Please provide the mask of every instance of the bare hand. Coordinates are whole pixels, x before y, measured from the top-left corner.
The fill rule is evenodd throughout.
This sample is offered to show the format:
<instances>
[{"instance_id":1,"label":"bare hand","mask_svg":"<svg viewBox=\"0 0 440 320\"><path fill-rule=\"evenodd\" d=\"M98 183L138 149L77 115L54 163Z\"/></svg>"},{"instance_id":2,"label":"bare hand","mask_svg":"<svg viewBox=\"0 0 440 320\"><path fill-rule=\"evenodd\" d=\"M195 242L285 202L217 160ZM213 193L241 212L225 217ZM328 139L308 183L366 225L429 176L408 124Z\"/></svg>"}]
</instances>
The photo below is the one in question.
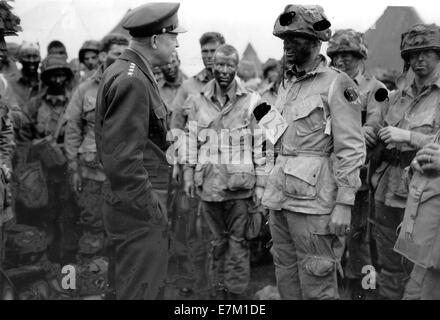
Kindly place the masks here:
<instances>
[{"instance_id":1,"label":"bare hand","mask_svg":"<svg viewBox=\"0 0 440 320\"><path fill-rule=\"evenodd\" d=\"M347 234L349 230L351 223L351 207L347 205L336 204L331 215L331 219L329 224L330 232L338 236L343 236Z\"/></svg>"},{"instance_id":2,"label":"bare hand","mask_svg":"<svg viewBox=\"0 0 440 320\"><path fill-rule=\"evenodd\" d=\"M431 170L435 171L440 172L440 144L432 143L427 145L422 149L418 152L415 158L412 163L413 169L422 173L426 170Z\"/></svg>"},{"instance_id":3,"label":"bare hand","mask_svg":"<svg viewBox=\"0 0 440 320\"><path fill-rule=\"evenodd\" d=\"M380 129L378 133L379 137L379 138L387 144L392 143L401 143L410 142L410 131L402 129L395 127L390 126Z\"/></svg>"},{"instance_id":4,"label":"bare hand","mask_svg":"<svg viewBox=\"0 0 440 320\"><path fill-rule=\"evenodd\" d=\"M82 179L79 173L77 172L73 172L71 178L72 186L73 190L77 196L82 192Z\"/></svg>"},{"instance_id":5,"label":"bare hand","mask_svg":"<svg viewBox=\"0 0 440 320\"><path fill-rule=\"evenodd\" d=\"M193 179L190 179L190 181L187 181L185 178L184 185L184 190L187 196L193 198L195 194L194 182Z\"/></svg>"},{"instance_id":6,"label":"bare hand","mask_svg":"<svg viewBox=\"0 0 440 320\"><path fill-rule=\"evenodd\" d=\"M257 187L254 189L253 198L254 204L257 206L261 205L261 201L263 197L264 191L265 189L262 187Z\"/></svg>"},{"instance_id":7,"label":"bare hand","mask_svg":"<svg viewBox=\"0 0 440 320\"><path fill-rule=\"evenodd\" d=\"M377 144L377 136L375 132L374 133L374 129L368 126L364 126L362 129L364 138L365 138L366 143L367 147L371 148L372 147Z\"/></svg>"}]
</instances>

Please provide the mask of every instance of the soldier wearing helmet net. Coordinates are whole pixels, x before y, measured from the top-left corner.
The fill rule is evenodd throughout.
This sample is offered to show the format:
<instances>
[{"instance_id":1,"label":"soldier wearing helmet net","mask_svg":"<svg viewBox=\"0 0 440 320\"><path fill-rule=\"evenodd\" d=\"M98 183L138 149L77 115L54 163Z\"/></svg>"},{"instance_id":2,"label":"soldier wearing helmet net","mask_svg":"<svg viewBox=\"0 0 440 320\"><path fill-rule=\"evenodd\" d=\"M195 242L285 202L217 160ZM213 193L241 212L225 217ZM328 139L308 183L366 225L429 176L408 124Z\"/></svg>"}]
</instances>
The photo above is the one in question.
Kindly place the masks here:
<instances>
[{"instance_id":1,"label":"soldier wearing helmet net","mask_svg":"<svg viewBox=\"0 0 440 320\"><path fill-rule=\"evenodd\" d=\"M385 86L373 76L365 70L365 61L368 55L368 50L363 34L351 29L337 30L330 39L326 54L331 58L331 65L345 72L356 83L359 94L362 116L362 128L367 150L371 150L377 143L377 133L380 128L381 111L385 106L388 93ZM361 269L367 265L372 265L370 250L368 229L368 218L371 210L369 204L369 191L368 176L369 160L361 169L361 176L362 186L357 192L352 214L352 223L350 233L347 237L347 259L344 270L353 299L364 299L367 292L363 290L361 283L364 276Z\"/></svg>"},{"instance_id":2,"label":"soldier wearing helmet net","mask_svg":"<svg viewBox=\"0 0 440 320\"><path fill-rule=\"evenodd\" d=\"M411 178L409 166L417 151L433 140L435 135L439 128L440 115L438 105L440 97L440 53L440 28L434 24L419 24L412 27L406 32L402 34L400 48L405 64L411 68L415 75L414 80L401 89L392 92L386 100L387 105L383 113L383 128L379 130L378 137L381 142L379 146L383 149L380 155L380 163L372 178L372 182L375 189L375 221L373 230L376 242L376 248L380 270L377 281L380 297L386 299L401 299L410 270L407 264L402 264L402 257L392 250L397 238L397 230L402 221L408 197L408 184Z\"/></svg>"},{"instance_id":3,"label":"soldier wearing helmet net","mask_svg":"<svg viewBox=\"0 0 440 320\"><path fill-rule=\"evenodd\" d=\"M361 185L359 170L365 160L365 146L362 133L360 95L357 86L349 76L339 70L326 66L325 61L319 53L322 41L328 41L331 36L330 24L320 6L288 5L275 22L273 34L284 41L285 62L291 65L280 88L275 106L286 121L287 128L276 144L279 150L274 167L264 175L257 176L256 196L261 199L264 207L270 209L270 227L273 239L272 251L278 288L282 299L339 299L337 276L341 269L341 260L344 250L345 235L349 233L351 214L356 192Z\"/></svg>"}]
</instances>

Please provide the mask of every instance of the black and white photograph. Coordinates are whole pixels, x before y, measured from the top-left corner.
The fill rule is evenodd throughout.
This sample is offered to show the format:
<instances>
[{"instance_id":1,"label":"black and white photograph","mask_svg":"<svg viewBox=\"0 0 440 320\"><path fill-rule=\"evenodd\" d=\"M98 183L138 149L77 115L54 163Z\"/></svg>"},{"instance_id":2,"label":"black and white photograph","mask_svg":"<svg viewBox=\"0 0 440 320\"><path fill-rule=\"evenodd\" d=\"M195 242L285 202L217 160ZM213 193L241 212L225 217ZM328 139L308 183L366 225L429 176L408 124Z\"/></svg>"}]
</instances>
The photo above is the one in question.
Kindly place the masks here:
<instances>
[{"instance_id":1,"label":"black and white photograph","mask_svg":"<svg viewBox=\"0 0 440 320\"><path fill-rule=\"evenodd\" d=\"M303 0L300 4L279 0L171 0L166 2L141 0L0 0L0 300L166 300L166 304L151 305L157 311L166 306L160 319L254 316L269 319L280 300L440 300L440 6L434 1L401 1Z\"/></svg>"}]
</instances>

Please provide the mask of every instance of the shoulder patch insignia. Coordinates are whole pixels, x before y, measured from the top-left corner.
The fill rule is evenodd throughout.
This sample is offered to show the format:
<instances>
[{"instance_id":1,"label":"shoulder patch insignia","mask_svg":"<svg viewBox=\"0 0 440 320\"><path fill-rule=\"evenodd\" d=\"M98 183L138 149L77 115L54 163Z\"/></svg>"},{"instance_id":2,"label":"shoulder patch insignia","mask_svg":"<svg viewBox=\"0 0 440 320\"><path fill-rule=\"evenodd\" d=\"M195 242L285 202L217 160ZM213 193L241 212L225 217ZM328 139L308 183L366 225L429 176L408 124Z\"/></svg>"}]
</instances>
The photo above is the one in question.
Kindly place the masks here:
<instances>
[{"instance_id":1,"label":"shoulder patch insignia","mask_svg":"<svg viewBox=\"0 0 440 320\"><path fill-rule=\"evenodd\" d=\"M344 96L348 102L355 102L358 98L358 94L355 88L351 87L347 87L344 91Z\"/></svg>"},{"instance_id":2,"label":"shoulder patch insignia","mask_svg":"<svg viewBox=\"0 0 440 320\"><path fill-rule=\"evenodd\" d=\"M385 101L388 97L388 91L384 88L379 88L376 92L374 96L376 101L378 102L382 102Z\"/></svg>"}]
</instances>

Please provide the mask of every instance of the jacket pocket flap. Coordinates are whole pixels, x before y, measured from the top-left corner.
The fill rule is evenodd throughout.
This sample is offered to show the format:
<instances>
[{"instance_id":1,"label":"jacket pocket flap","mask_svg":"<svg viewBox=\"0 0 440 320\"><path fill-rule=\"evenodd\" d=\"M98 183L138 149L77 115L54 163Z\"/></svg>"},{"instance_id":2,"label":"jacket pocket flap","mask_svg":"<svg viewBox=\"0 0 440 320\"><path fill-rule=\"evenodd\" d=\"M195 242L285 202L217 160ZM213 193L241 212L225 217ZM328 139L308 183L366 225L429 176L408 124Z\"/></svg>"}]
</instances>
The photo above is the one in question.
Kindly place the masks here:
<instances>
[{"instance_id":1,"label":"jacket pocket flap","mask_svg":"<svg viewBox=\"0 0 440 320\"><path fill-rule=\"evenodd\" d=\"M320 95L314 95L304 99L302 103L294 112L293 116L293 120L297 120L308 116L314 109L319 108L323 109L323 103Z\"/></svg>"},{"instance_id":2,"label":"jacket pocket flap","mask_svg":"<svg viewBox=\"0 0 440 320\"><path fill-rule=\"evenodd\" d=\"M94 97L87 96L85 99L84 108L84 112L87 112L95 109L96 105L96 98Z\"/></svg>"},{"instance_id":3,"label":"jacket pocket flap","mask_svg":"<svg viewBox=\"0 0 440 320\"><path fill-rule=\"evenodd\" d=\"M430 199L435 196L440 196L440 178L436 178L438 179L434 179L427 184L424 189L423 193L422 193L420 198L420 202L424 202Z\"/></svg>"},{"instance_id":4,"label":"jacket pocket flap","mask_svg":"<svg viewBox=\"0 0 440 320\"><path fill-rule=\"evenodd\" d=\"M316 185L318 180L322 164L322 160L320 158L308 157L305 160L304 157L295 157L287 160L287 162L284 168L284 173L295 177L306 182L314 187Z\"/></svg>"}]
</instances>

